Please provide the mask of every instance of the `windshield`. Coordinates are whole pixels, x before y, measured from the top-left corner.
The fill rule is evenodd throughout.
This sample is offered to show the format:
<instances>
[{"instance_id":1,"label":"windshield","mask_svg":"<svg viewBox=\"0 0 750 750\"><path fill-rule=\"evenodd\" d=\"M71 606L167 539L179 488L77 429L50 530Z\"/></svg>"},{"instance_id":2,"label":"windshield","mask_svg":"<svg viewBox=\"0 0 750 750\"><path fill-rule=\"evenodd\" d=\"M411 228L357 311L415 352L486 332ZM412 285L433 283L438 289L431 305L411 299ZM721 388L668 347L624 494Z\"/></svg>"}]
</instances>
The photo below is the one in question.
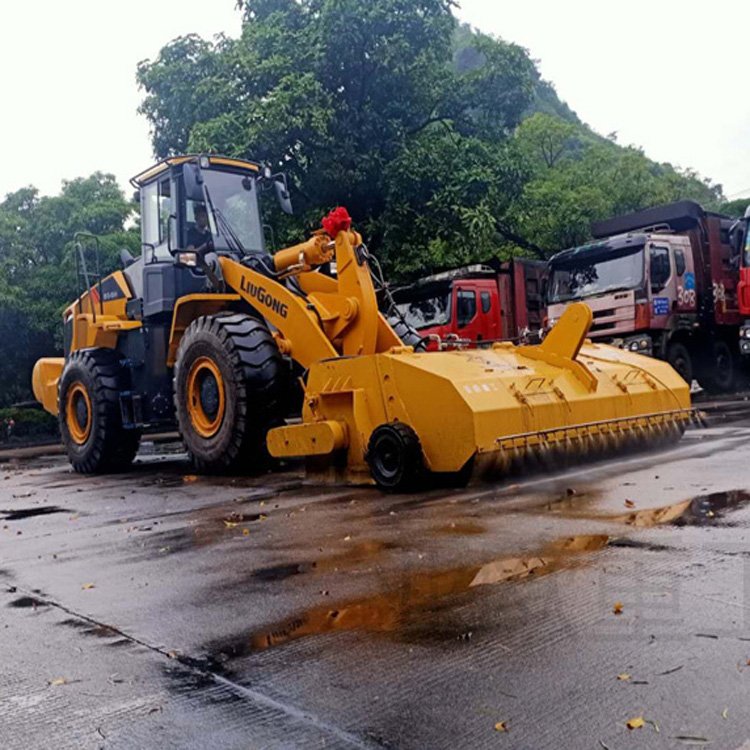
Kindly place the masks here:
<instances>
[{"instance_id":1,"label":"windshield","mask_svg":"<svg viewBox=\"0 0 750 750\"><path fill-rule=\"evenodd\" d=\"M417 330L433 326L444 325L450 322L451 298L450 290L404 301L397 301L397 307L408 324Z\"/></svg>"},{"instance_id":2,"label":"windshield","mask_svg":"<svg viewBox=\"0 0 750 750\"><path fill-rule=\"evenodd\" d=\"M264 252L263 232L259 216L256 179L243 174L236 174L207 169L202 172L211 204L209 208L209 220L216 250L232 250L232 240L227 236L233 232L247 253L257 253ZM218 215L212 216L211 206Z\"/></svg>"},{"instance_id":3,"label":"windshield","mask_svg":"<svg viewBox=\"0 0 750 750\"><path fill-rule=\"evenodd\" d=\"M549 303L556 303L588 297L620 289L635 289L642 285L644 278L644 265L643 246L619 250L608 248L600 248L572 257L568 257L552 262L549 284Z\"/></svg>"}]
</instances>

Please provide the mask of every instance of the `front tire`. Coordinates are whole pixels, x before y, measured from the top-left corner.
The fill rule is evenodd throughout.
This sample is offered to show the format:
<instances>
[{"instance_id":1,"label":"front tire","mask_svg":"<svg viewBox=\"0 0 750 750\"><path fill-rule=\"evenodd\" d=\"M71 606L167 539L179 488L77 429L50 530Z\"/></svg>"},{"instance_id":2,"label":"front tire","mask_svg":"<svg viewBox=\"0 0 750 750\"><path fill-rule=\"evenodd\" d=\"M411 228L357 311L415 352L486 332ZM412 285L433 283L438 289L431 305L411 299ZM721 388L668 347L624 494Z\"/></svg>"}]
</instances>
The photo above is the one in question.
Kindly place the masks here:
<instances>
[{"instance_id":1,"label":"front tire","mask_svg":"<svg viewBox=\"0 0 750 750\"><path fill-rule=\"evenodd\" d=\"M412 428L400 421L379 425L372 433L368 444L367 461L376 484L382 489L389 492L401 492L413 490L426 473L422 448L419 438Z\"/></svg>"},{"instance_id":2,"label":"front tire","mask_svg":"<svg viewBox=\"0 0 750 750\"><path fill-rule=\"evenodd\" d=\"M127 430L123 427L119 398L121 392L128 389L127 371L120 363L117 353L110 349L88 349L74 352L68 360L62 374L58 393L59 403L58 417L62 439L74 470L80 473L101 473L122 471L131 464L137 452L140 436L138 430Z\"/></svg>"},{"instance_id":3,"label":"front tire","mask_svg":"<svg viewBox=\"0 0 750 750\"><path fill-rule=\"evenodd\" d=\"M288 369L265 322L245 314L231 313L200 317L190 324L180 342L174 373L175 410L181 435L197 469L209 473L234 470L257 471L267 466L269 462L265 441L268 430L282 421L288 397Z\"/></svg>"},{"instance_id":4,"label":"front tire","mask_svg":"<svg viewBox=\"0 0 750 750\"><path fill-rule=\"evenodd\" d=\"M670 345L667 351L667 361L687 383L689 387L692 383L693 377L693 367L692 358L689 349L683 344L679 342L675 342Z\"/></svg>"}]
</instances>

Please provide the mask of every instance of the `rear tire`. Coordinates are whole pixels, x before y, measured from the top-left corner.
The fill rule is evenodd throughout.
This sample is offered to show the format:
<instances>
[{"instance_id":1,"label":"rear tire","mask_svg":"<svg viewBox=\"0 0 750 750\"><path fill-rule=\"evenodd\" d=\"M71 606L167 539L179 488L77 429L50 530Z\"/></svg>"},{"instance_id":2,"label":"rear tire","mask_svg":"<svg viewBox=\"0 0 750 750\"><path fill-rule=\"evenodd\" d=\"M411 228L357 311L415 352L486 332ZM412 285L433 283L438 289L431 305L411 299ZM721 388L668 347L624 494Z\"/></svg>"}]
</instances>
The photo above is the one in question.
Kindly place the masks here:
<instances>
[{"instance_id":1,"label":"rear tire","mask_svg":"<svg viewBox=\"0 0 750 750\"><path fill-rule=\"evenodd\" d=\"M378 426L372 433L368 444L367 459L374 480L381 489L390 492L402 492L414 489L425 474L424 456L418 436L413 429L404 423L396 422Z\"/></svg>"},{"instance_id":2,"label":"rear tire","mask_svg":"<svg viewBox=\"0 0 750 750\"><path fill-rule=\"evenodd\" d=\"M667 354L667 361L687 383L689 387L692 383L694 370L691 355L689 349L683 343L675 342L668 347Z\"/></svg>"},{"instance_id":3,"label":"rear tire","mask_svg":"<svg viewBox=\"0 0 750 750\"><path fill-rule=\"evenodd\" d=\"M741 376L740 357L739 352L735 351L726 341L719 339L712 344L710 361L706 376L700 379L701 386L708 392L712 394L730 393L739 389Z\"/></svg>"},{"instance_id":4,"label":"rear tire","mask_svg":"<svg viewBox=\"0 0 750 750\"><path fill-rule=\"evenodd\" d=\"M101 473L122 471L131 464L137 452L141 434L137 430L123 429L119 397L121 392L128 389L128 374L115 351L110 349L87 349L74 352L67 361L60 380L58 417L62 439L74 470L80 473Z\"/></svg>"},{"instance_id":5,"label":"rear tire","mask_svg":"<svg viewBox=\"0 0 750 750\"><path fill-rule=\"evenodd\" d=\"M209 473L228 471L254 472L265 468L271 463L265 441L268 429L281 423L287 409L289 369L282 357L268 328L263 321L242 313L202 316L192 322L183 335L177 355L174 373L174 391L175 407L180 433L197 469Z\"/></svg>"}]
</instances>

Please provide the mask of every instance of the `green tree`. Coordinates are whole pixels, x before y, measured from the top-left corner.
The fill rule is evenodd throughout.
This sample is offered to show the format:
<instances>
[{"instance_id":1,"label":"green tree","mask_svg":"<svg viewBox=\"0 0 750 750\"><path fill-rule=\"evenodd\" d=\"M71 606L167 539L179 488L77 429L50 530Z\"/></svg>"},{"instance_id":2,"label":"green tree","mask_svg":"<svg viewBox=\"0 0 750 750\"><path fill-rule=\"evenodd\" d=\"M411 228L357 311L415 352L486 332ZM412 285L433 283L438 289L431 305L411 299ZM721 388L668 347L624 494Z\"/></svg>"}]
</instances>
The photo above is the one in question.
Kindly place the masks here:
<instances>
[{"instance_id":1,"label":"green tree","mask_svg":"<svg viewBox=\"0 0 750 750\"><path fill-rule=\"evenodd\" d=\"M283 243L295 240L333 206L344 205L391 274L419 273L433 268L519 253L532 253L540 257L589 238L590 221L689 196L711 208L722 202L721 188L671 166L654 163L636 148L624 148L586 127L540 75L525 49L458 24L449 0L250 0L239 5L245 17L240 38L207 42L194 35L177 39L163 48L156 59L139 64L138 80L145 94L141 110L151 122L154 150L160 156L185 151L210 151L269 162L289 175L297 216L292 221L273 215L275 234Z\"/></svg>"},{"instance_id":2,"label":"green tree","mask_svg":"<svg viewBox=\"0 0 750 750\"><path fill-rule=\"evenodd\" d=\"M501 215L515 188L515 169L495 168L509 162L503 146L533 101L535 68L523 49L485 36L476 40L481 63L461 71L454 66L454 34L457 27L450 0L251 0L245 4L245 22L240 40L222 39L212 46L194 37L181 38L166 46L154 61L140 64L137 77L146 94L141 110L152 122L154 148L159 156L183 150L212 151L270 162L289 174L299 222L287 228L298 234L335 205L346 205L372 245L393 268L423 267L443 259L432 252L449 241L458 244L448 257L468 257L472 242L483 253L493 252L502 241L495 231L492 243L472 238L482 213ZM491 190L477 196L491 173ZM200 80L200 88L185 83Z\"/></svg>"},{"instance_id":3,"label":"green tree","mask_svg":"<svg viewBox=\"0 0 750 750\"><path fill-rule=\"evenodd\" d=\"M75 299L77 288L72 243L74 232L85 231L102 236L101 266L104 274L117 268L119 247L127 247L137 253L140 243L136 232L126 229L126 223L135 208L125 198L113 175L98 172L88 177L65 182L58 197L40 197L36 188L27 187L10 194L0 203L0 336L9 343L0 359L0 406L31 398L30 382L31 368L38 357L58 355L62 349L61 311Z\"/></svg>"}]
</instances>

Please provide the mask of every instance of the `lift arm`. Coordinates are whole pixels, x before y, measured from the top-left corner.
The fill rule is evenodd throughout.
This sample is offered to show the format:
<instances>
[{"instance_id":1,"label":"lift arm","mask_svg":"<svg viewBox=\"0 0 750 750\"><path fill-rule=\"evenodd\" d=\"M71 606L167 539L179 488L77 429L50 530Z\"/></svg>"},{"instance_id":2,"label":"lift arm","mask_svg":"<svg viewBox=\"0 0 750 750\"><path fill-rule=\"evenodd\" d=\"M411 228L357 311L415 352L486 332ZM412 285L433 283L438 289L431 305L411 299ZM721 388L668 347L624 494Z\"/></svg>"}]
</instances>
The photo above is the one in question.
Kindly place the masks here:
<instances>
[{"instance_id":1,"label":"lift arm","mask_svg":"<svg viewBox=\"0 0 750 750\"><path fill-rule=\"evenodd\" d=\"M345 220L340 213L338 223L327 222L327 232L320 231L304 243L280 251L274 255L274 265L279 279L270 278L227 257L219 258L225 283L268 320L279 332L281 349L307 369L312 363L328 358L380 353L402 344L378 310L375 292L361 235L350 229L350 219L344 210ZM323 276L312 269L336 258L337 279ZM292 292L283 282L283 278L293 274L297 276L303 294Z\"/></svg>"}]
</instances>

